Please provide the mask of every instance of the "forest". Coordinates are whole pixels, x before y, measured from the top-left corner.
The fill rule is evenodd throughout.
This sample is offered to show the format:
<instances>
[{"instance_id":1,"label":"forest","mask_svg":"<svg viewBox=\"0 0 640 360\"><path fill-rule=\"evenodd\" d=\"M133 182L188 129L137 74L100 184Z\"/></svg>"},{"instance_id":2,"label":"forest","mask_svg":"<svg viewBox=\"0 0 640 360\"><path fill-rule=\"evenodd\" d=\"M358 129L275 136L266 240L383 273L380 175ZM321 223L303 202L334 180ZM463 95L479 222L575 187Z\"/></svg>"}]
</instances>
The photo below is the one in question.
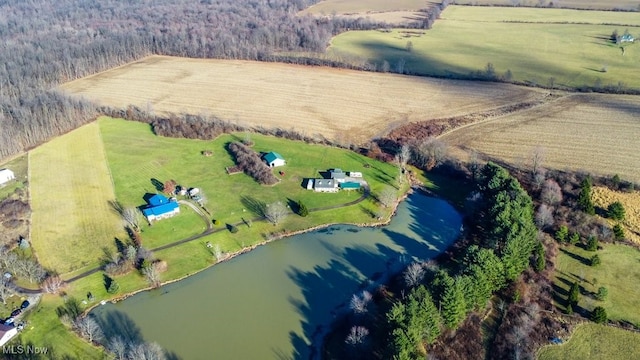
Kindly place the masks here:
<instances>
[{"instance_id":1,"label":"forest","mask_svg":"<svg viewBox=\"0 0 640 360\"><path fill-rule=\"evenodd\" d=\"M298 11L313 4L317 0L204 0L197 2L183 0L127 1L109 0L99 1L63 0L57 1L33 0L17 2L2 0L0 6L0 95L0 158L5 158L31 148L51 138L69 131L94 119L100 111L91 103L69 97L55 89L58 84L89 75L153 54L206 58L240 59L274 61L279 59L277 53L284 51L300 51L311 52L324 50L331 36L345 29L370 29L381 25L361 19L322 19L295 16Z\"/></svg>"}]
</instances>

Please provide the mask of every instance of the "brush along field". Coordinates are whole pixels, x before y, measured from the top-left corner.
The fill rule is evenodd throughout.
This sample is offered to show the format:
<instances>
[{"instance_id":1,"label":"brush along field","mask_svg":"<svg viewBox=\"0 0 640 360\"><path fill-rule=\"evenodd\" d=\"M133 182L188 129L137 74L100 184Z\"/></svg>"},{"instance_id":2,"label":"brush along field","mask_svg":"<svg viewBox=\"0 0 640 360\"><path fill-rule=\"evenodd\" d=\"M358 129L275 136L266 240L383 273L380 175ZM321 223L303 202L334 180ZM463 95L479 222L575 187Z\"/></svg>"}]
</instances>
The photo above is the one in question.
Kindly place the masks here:
<instances>
[{"instance_id":1,"label":"brush along field","mask_svg":"<svg viewBox=\"0 0 640 360\"><path fill-rule=\"evenodd\" d=\"M587 87L640 88L640 45L627 43L618 46L609 39L615 30L622 35L627 28L631 34L637 37L640 18L636 13L576 11L556 9L518 8L496 8L448 6L430 30L423 31L399 29L388 32L379 30L351 31L340 34L333 38L327 52L333 56L366 60L381 67L385 60L396 71L402 63L402 72L447 77L494 77L527 84L570 88ZM492 64L492 71L487 71L488 63ZM615 25L600 25L606 23Z\"/></svg>"},{"instance_id":2,"label":"brush along field","mask_svg":"<svg viewBox=\"0 0 640 360\"><path fill-rule=\"evenodd\" d=\"M529 167L533 151L539 145L543 150L543 167L565 170L581 170L596 174L610 176L617 173L623 180L640 182L640 159L637 155L640 151L640 97L593 94L574 94L537 107L482 123L478 123L460 128L442 136L447 143L461 149L476 150L482 155Z\"/></svg>"},{"instance_id":3,"label":"brush along field","mask_svg":"<svg viewBox=\"0 0 640 360\"><path fill-rule=\"evenodd\" d=\"M458 5L487 5L510 6L523 6L536 7L545 6L550 8L555 7L570 8L592 10L633 10L637 11L640 9L640 5L637 0L551 0L457 0L454 2Z\"/></svg>"},{"instance_id":4,"label":"brush along field","mask_svg":"<svg viewBox=\"0 0 640 360\"><path fill-rule=\"evenodd\" d=\"M630 240L640 245L640 191L635 191L631 193L615 191L608 188L599 186L592 189L592 196L594 205L605 210L614 202L618 201L623 204L625 211L625 218L621 223L625 229L625 237ZM612 226L618 221L608 220Z\"/></svg>"},{"instance_id":5,"label":"brush along field","mask_svg":"<svg viewBox=\"0 0 640 360\"><path fill-rule=\"evenodd\" d=\"M586 323L577 327L568 341L561 345L549 345L541 348L536 357L539 360L573 360L596 359L619 360L634 358L633 354L640 354L640 334L634 332L592 323Z\"/></svg>"},{"instance_id":6,"label":"brush along field","mask_svg":"<svg viewBox=\"0 0 640 360\"><path fill-rule=\"evenodd\" d=\"M107 105L122 107L133 103L144 109L150 107L157 112L181 112L210 114L249 126L290 129L312 136L318 134L341 141L358 143L387 132L392 127L409 122L464 114L540 97L541 91L509 85L462 81L450 81L320 67L312 67L275 63L177 58L173 57L153 56L124 66L65 84L62 88L67 91Z\"/></svg>"},{"instance_id":7,"label":"brush along field","mask_svg":"<svg viewBox=\"0 0 640 360\"><path fill-rule=\"evenodd\" d=\"M31 194L32 218L32 245L40 262L45 268L54 270L61 274L96 267L103 254L103 248L114 248L114 235L118 234L121 227L120 219L112 209L109 202L115 200L114 191L97 122L91 123L53 140L31 151L29 155L30 171L29 179Z\"/></svg>"}]
</instances>

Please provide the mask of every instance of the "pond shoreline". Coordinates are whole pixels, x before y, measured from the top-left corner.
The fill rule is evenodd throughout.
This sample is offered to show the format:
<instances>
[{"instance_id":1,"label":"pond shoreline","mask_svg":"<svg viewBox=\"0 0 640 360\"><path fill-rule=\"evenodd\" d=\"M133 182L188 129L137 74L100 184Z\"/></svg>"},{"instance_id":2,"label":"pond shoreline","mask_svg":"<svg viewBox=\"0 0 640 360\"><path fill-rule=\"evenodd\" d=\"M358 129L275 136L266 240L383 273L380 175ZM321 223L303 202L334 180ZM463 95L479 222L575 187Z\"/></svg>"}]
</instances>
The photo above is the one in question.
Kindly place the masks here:
<instances>
[{"instance_id":1,"label":"pond shoreline","mask_svg":"<svg viewBox=\"0 0 640 360\"><path fill-rule=\"evenodd\" d=\"M115 304L143 292L159 289L166 285L181 281L213 267L218 264L226 262L244 254L248 253L257 248L282 239L294 236L328 228L332 226L345 225L355 226L365 228L371 228L382 227L388 225L396 214L399 206L409 195L413 194L415 190L421 190L427 196L438 197L423 190L422 184L414 184L400 197L393 203L391 213L385 220L372 223L348 223L340 222L323 224L304 229L282 233L275 235L269 239L252 245L231 253L227 253L223 258L208 265L192 273L187 274L178 278L161 282L159 286L155 287L149 286L100 302L93 304L83 311L83 316L87 315L94 309L108 302Z\"/></svg>"}]
</instances>

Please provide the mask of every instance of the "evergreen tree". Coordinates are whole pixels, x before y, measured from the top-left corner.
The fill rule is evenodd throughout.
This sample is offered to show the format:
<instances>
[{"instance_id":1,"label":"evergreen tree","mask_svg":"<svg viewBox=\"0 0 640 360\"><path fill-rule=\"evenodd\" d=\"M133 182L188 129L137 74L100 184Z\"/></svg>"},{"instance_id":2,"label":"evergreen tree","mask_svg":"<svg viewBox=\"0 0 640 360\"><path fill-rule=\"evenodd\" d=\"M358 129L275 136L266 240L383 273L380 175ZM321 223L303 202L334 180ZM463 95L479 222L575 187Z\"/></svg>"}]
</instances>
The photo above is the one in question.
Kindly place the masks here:
<instances>
[{"instance_id":1,"label":"evergreen tree","mask_svg":"<svg viewBox=\"0 0 640 360\"><path fill-rule=\"evenodd\" d=\"M581 184L581 188L580 192L578 196L578 205L579 209L591 215L595 215L595 208L592 201L591 196L591 192L592 184L591 179L592 178L588 177L583 180Z\"/></svg>"},{"instance_id":2,"label":"evergreen tree","mask_svg":"<svg viewBox=\"0 0 640 360\"><path fill-rule=\"evenodd\" d=\"M619 224L615 224L617 225L614 225L613 230L614 236L616 240L620 240L624 239L625 235L623 227Z\"/></svg>"},{"instance_id":3,"label":"evergreen tree","mask_svg":"<svg viewBox=\"0 0 640 360\"><path fill-rule=\"evenodd\" d=\"M572 245L576 245L580 240L580 234L577 232L573 232L569 238L569 243Z\"/></svg>"},{"instance_id":4,"label":"evergreen tree","mask_svg":"<svg viewBox=\"0 0 640 360\"><path fill-rule=\"evenodd\" d=\"M600 265L601 261L598 255L596 253L595 255L591 257L590 261L590 265L592 266L596 266Z\"/></svg>"},{"instance_id":5,"label":"evergreen tree","mask_svg":"<svg viewBox=\"0 0 640 360\"><path fill-rule=\"evenodd\" d=\"M604 323L608 320L606 311L603 307L599 306L593 309L591 316L591 320L595 322L600 324Z\"/></svg>"},{"instance_id":6,"label":"evergreen tree","mask_svg":"<svg viewBox=\"0 0 640 360\"><path fill-rule=\"evenodd\" d=\"M119 289L119 285L115 279L111 279L107 291L110 294L114 294L118 292L120 288Z\"/></svg>"},{"instance_id":7,"label":"evergreen tree","mask_svg":"<svg viewBox=\"0 0 640 360\"><path fill-rule=\"evenodd\" d=\"M309 212L305 204L300 201L299 200L297 204L298 206L298 213L301 217L305 217L309 215Z\"/></svg>"},{"instance_id":8,"label":"evergreen tree","mask_svg":"<svg viewBox=\"0 0 640 360\"><path fill-rule=\"evenodd\" d=\"M588 238L586 248L586 250L591 251L596 251L598 248L598 238L594 235L590 235Z\"/></svg>"},{"instance_id":9,"label":"evergreen tree","mask_svg":"<svg viewBox=\"0 0 640 360\"><path fill-rule=\"evenodd\" d=\"M571 286L569 291L568 298L568 302L571 304L577 304L579 299L580 291L578 282L574 282Z\"/></svg>"},{"instance_id":10,"label":"evergreen tree","mask_svg":"<svg viewBox=\"0 0 640 360\"><path fill-rule=\"evenodd\" d=\"M462 289L462 283L457 277L453 284L453 285L445 287L443 296L441 314L443 319L444 325L451 329L456 329L464 319L466 316L466 307L463 290Z\"/></svg>"},{"instance_id":11,"label":"evergreen tree","mask_svg":"<svg viewBox=\"0 0 640 360\"><path fill-rule=\"evenodd\" d=\"M607 212L607 216L612 219L620 221L624 219L625 215L625 211L624 207L622 203L618 201L616 201L608 206Z\"/></svg>"},{"instance_id":12,"label":"evergreen tree","mask_svg":"<svg viewBox=\"0 0 640 360\"><path fill-rule=\"evenodd\" d=\"M535 264L534 268L536 272L540 272L544 270L546 266L545 251L543 244L539 241L536 245L535 252L536 259L535 260Z\"/></svg>"},{"instance_id":13,"label":"evergreen tree","mask_svg":"<svg viewBox=\"0 0 640 360\"><path fill-rule=\"evenodd\" d=\"M597 300L602 301L606 300L606 299L608 295L608 289L605 287L599 287L595 297L596 297Z\"/></svg>"},{"instance_id":14,"label":"evergreen tree","mask_svg":"<svg viewBox=\"0 0 640 360\"><path fill-rule=\"evenodd\" d=\"M562 225L558 230L555 234L555 239L560 243L564 243L567 239L567 237L569 233L568 227L566 225Z\"/></svg>"}]
</instances>

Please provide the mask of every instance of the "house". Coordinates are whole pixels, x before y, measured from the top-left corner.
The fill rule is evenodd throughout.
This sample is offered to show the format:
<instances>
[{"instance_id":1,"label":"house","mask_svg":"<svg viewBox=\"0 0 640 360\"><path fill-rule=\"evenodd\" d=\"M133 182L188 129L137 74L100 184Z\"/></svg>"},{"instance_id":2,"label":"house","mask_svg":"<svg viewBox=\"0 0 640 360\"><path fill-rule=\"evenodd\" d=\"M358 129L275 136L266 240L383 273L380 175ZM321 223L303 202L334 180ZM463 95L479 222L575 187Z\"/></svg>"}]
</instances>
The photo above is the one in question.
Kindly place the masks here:
<instances>
[{"instance_id":1,"label":"house","mask_svg":"<svg viewBox=\"0 0 640 360\"><path fill-rule=\"evenodd\" d=\"M284 166L286 163L285 159L279 153L273 152L269 152L263 156L264 161L266 162L269 167L273 167Z\"/></svg>"},{"instance_id":2,"label":"house","mask_svg":"<svg viewBox=\"0 0 640 360\"><path fill-rule=\"evenodd\" d=\"M634 40L635 40L633 36L627 33L624 33L620 38L620 42L634 42Z\"/></svg>"},{"instance_id":3,"label":"house","mask_svg":"<svg viewBox=\"0 0 640 360\"><path fill-rule=\"evenodd\" d=\"M350 182L345 181L345 182L339 184L340 189L343 190L358 190L361 186L362 185L358 182L354 182L348 181Z\"/></svg>"},{"instance_id":4,"label":"house","mask_svg":"<svg viewBox=\"0 0 640 360\"><path fill-rule=\"evenodd\" d=\"M0 346L3 346L15 336L17 335L17 328L3 324L0 324Z\"/></svg>"},{"instance_id":5,"label":"house","mask_svg":"<svg viewBox=\"0 0 640 360\"><path fill-rule=\"evenodd\" d=\"M361 172L354 172L352 171L348 173L348 176L354 178L362 178L363 176Z\"/></svg>"},{"instance_id":6,"label":"house","mask_svg":"<svg viewBox=\"0 0 640 360\"><path fill-rule=\"evenodd\" d=\"M0 185L2 185L16 178L14 172L9 169L0 169Z\"/></svg>"},{"instance_id":7,"label":"house","mask_svg":"<svg viewBox=\"0 0 640 360\"><path fill-rule=\"evenodd\" d=\"M340 183L345 182L346 178L346 175L341 169L337 168L330 171L330 178L334 180L338 183Z\"/></svg>"},{"instance_id":8,"label":"house","mask_svg":"<svg viewBox=\"0 0 640 360\"><path fill-rule=\"evenodd\" d=\"M333 179L314 179L314 184L313 185L314 191L319 192L336 192L338 191L337 182Z\"/></svg>"},{"instance_id":9,"label":"house","mask_svg":"<svg viewBox=\"0 0 640 360\"><path fill-rule=\"evenodd\" d=\"M171 200L164 196L159 194L155 194L147 199L148 204L142 211L143 215L146 217L149 222L171 217L179 213L180 211L178 203L173 199Z\"/></svg>"}]
</instances>

